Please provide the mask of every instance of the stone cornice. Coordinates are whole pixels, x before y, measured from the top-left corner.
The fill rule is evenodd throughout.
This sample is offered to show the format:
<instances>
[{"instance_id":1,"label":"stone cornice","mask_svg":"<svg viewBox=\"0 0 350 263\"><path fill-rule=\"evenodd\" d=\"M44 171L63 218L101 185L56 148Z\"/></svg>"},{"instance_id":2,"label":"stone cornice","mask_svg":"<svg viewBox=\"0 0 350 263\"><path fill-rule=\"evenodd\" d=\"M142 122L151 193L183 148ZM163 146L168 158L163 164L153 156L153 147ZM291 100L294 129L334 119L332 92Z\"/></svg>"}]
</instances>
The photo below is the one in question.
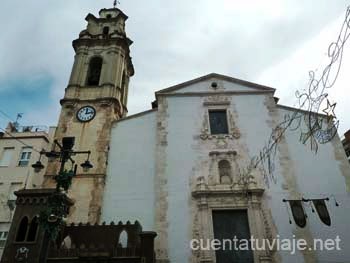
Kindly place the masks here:
<instances>
[{"instance_id":1,"label":"stone cornice","mask_svg":"<svg viewBox=\"0 0 350 263\"><path fill-rule=\"evenodd\" d=\"M247 88L251 88L260 90L271 91L275 92L275 89L273 88L258 84L243 80L224 75L215 73L210 73L210 74L194 79L178 84L162 90L157 91L156 94L173 92L199 82L208 80L214 78L221 79L229 82L234 83L245 86Z\"/></svg>"},{"instance_id":2,"label":"stone cornice","mask_svg":"<svg viewBox=\"0 0 350 263\"><path fill-rule=\"evenodd\" d=\"M257 95L274 93L274 91L268 90L264 91L223 91L217 92L219 91L211 92L193 92L173 93L156 93L156 97L163 96L175 97L198 96L205 97L203 96L222 95Z\"/></svg>"},{"instance_id":3,"label":"stone cornice","mask_svg":"<svg viewBox=\"0 0 350 263\"><path fill-rule=\"evenodd\" d=\"M110 101L118 103L118 105L120 104L119 100L113 97L101 97L103 98L89 99L84 99L68 98L64 98L60 100L60 104L62 105L66 103L71 103L88 102L101 102L109 100Z\"/></svg>"},{"instance_id":4,"label":"stone cornice","mask_svg":"<svg viewBox=\"0 0 350 263\"><path fill-rule=\"evenodd\" d=\"M1 137L0 139L3 140L9 139L9 140L26 139L42 139L46 141L48 143L49 143L49 139L46 136L42 135L30 135L26 136L21 136L5 137Z\"/></svg>"},{"instance_id":5,"label":"stone cornice","mask_svg":"<svg viewBox=\"0 0 350 263\"><path fill-rule=\"evenodd\" d=\"M258 196L262 196L264 192L264 189L259 188L237 189L214 189L211 187L210 189L198 190L196 190L192 191L192 196L197 198L207 196L205 197L212 196L225 196L230 195L230 196L246 194L252 194Z\"/></svg>"}]
</instances>

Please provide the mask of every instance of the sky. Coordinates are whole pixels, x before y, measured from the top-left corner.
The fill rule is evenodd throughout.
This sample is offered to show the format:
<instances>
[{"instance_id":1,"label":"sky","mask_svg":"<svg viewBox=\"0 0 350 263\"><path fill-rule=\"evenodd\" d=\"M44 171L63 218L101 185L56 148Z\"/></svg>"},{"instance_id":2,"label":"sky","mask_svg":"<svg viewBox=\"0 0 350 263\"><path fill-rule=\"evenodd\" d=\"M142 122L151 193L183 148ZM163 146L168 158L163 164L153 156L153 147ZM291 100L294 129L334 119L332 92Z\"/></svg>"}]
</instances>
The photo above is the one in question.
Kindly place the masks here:
<instances>
[{"instance_id":1,"label":"sky","mask_svg":"<svg viewBox=\"0 0 350 263\"><path fill-rule=\"evenodd\" d=\"M134 42L130 50L136 72L130 83L128 107L129 115L150 109L155 91L214 72L250 81L275 88L281 104L292 106L296 105L295 91L307 88L310 70L315 70L318 75L328 63L327 51L330 43L336 39L345 16L348 0L320 0L316 1L294 0L217 0L175 1L153 0L144 1L136 0L120 0L119 8L129 16L126 25L127 34ZM63 97L73 63L74 53L71 43L86 26L85 16L89 13L98 16L99 9L112 7L113 0L72 0L68 1L34 0L24 2L17 0L0 0L0 21L2 25L0 47L0 127L4 128L9 120L1 111L12 119L16 118L17 113L24 113L20 123L24 125L42 125L53 126L57 124L60 108L59 100ZM350 41L345 46L342 66L336 85L329 90L329 99L337 104L335 112L340 122L339 135L350 129L350 119L347 115L350 110L348 80L350 65Z\"/></svg>"}]
</instances>

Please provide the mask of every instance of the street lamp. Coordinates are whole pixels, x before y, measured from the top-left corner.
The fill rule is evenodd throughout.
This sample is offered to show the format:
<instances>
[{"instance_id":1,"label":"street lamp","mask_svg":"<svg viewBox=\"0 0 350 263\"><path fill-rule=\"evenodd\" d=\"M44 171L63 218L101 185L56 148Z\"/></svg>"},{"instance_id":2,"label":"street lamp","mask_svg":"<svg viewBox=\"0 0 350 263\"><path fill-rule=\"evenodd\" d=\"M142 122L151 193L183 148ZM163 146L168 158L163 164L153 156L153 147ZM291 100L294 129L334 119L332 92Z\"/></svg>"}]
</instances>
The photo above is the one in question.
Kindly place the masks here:
<instances>
[{"instance_id":1,"label":"street lamp","mask_svg":"<svg viewBox=\"0 0 350 263\"><path fill-rule=\"evenodd\" d=\"M34 169L35 173L39 173L44 167L44 166L39 159L37 162L32 165L32 166Z\"/></svg>"},{"instance_id":2,"label":"street lamp","mask_svg":"<svg viewBox=\"0 0 350 263\"><path fill-rule=\"evenodd\" d=\"M41 161L41 154L40 152L40 156L38 161L32 165L32 168L34 168L34 172L37 173L39 173L44 167L45 166L41 163L40 159Z\"/></svg>"},{"instance_id":3,"label":"street lamp","mask_svg":"<svg viewBox=\"0 0 350 263\"><path fill-rule=\"evenodd\" d=\"M55 140L51 151L42 150L38 161L34 164L32 166L37 173L44 168L44 165L40 162L42 155L44 155L51 161L58 159L61 164L57 175L53 178L56 182L56 192L52 194L49 198L45 208L40 213L39 219L42 226L48 230L46 230L53 241L56 238L58 231L62 222L69 212L67 206L65 199L65 195L61 192L61 188L67 192L72 182L72 178L76 175L77 166L72 158L72 156L79 154L87 154L87 159L81 165L85 173L94 166L89 162L91 151L74 151L73 148L75 140L75 137L63 137L61 143ZM73 165L69 171L65 170L65 165L68 160ZM60 149L56 151L56 146Z\"/></svg>"},{"instance_id":4,"label":"street lamp","mask_svg":"<svg viewBox=\"0 0 350 263\"><path fill-rule=\"evenodd\" d=\"M65 163L69 160L73 165L75 162L72 158L72 156L79 154L86 154L88 155L87 160L83 163L81 164L81 168L82 166L84 172L86 172L93 167L89 160L91 152L92 151L73 151L72 149L74 145L75 139L75 137L63 137L62 140L62 144L60 144L56 139L54 142L54 146L52 150L51 151L47 151L43 150L40 152L40 156L38 161L34 164L31 166L34 168L35 172L40 172L44 167L40 160L41 160L41 156L44 155L50 160L48 161L53 161L57 159L59 159L61 163L59 174L63 173L64 171ZM55 151L56 145L59 149L59 151ZM76 173L76 168L74 171L74 176Z\"/></svg>"},{"instance_id":5,"label":"street lamp","mask_svg":"<svg viewBox=\"0 0 350 263\"><path fill-rule=\"evenodd\" d=\"M93 168L93 165L88 161L90 160L86 160L85 162L81 164L81 168L82 167L84 172L88 172L89 169Z\"/></svg>"}]
</instances>

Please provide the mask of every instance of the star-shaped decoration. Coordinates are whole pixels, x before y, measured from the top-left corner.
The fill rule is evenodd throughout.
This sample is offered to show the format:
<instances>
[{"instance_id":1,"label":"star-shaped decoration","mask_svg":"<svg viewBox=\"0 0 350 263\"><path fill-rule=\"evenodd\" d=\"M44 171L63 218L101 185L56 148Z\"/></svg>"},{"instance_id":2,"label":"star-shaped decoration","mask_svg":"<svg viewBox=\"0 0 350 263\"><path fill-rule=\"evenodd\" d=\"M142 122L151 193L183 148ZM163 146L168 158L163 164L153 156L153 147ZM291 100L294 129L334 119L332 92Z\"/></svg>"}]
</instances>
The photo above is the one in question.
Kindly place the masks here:
<instances>
[{"instance_id":1,"label":"star-shaped decoration","mask_svg":"<svg viewBox=\"0 0 350 263\"><path fill-rule=\"evenodd\" d=\"M327 106L326 108L322 110L327 116L327 117L328 122L334 118L336 118L334 111L334 109L336 105L336 103L331 104L329 100L327 98Z\"/></svg>"}]
</instances>

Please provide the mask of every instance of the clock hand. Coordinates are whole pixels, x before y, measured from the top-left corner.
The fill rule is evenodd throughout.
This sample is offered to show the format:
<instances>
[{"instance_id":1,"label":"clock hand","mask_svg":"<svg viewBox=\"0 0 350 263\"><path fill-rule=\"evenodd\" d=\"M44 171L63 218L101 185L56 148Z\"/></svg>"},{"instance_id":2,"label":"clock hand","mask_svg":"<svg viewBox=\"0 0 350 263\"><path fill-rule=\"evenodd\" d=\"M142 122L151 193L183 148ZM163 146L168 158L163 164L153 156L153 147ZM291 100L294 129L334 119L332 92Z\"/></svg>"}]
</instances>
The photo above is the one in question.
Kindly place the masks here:
<instances>
[{"instance_id":1,"label":"clock hand","mask_svg":"<svg viewBox=\"0 0 350 263\"><path fill-rule=\"evenodd\" d=\"M86 114L93 114L94 112L94 111L90 109L86 109Z\"/></svg>"}]
</instances>

